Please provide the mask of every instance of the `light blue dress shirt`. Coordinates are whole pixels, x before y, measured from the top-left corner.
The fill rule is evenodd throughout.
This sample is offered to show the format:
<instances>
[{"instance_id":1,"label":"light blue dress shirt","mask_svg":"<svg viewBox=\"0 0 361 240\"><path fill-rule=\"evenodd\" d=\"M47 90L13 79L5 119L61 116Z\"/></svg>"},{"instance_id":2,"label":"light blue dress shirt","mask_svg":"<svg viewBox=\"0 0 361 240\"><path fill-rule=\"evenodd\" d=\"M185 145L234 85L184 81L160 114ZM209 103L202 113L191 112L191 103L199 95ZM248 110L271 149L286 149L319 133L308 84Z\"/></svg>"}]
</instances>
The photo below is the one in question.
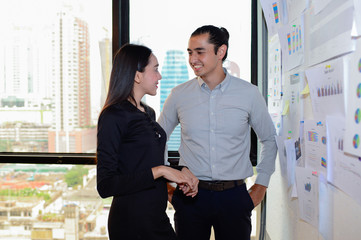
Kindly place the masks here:
<instances>
[{"instance_id":1,"label":"light blue dress shirt","mask_svg":"<svg viewBox=\"0 0 361 240\"><path fill-rule=\"evenodd\" d=\"M232 76L224 69L226 76L224 80L211 91L206 84L200 77L188 81L173 88L164 104L163 109L158 121L166 132L168 139L175 127L180 123L181 127L181 142L179 150L180 158L179 164L187 166L199 180L232 180L245 179L253 175L253 168L249 158L250 150L250 125L254 129L261 144L260 155L258 159L256 184L268 186L271 174L274 172L277 149L275 138L276 132L264 100L257 87L248 82Z\"/></svg>"}]
</instances>

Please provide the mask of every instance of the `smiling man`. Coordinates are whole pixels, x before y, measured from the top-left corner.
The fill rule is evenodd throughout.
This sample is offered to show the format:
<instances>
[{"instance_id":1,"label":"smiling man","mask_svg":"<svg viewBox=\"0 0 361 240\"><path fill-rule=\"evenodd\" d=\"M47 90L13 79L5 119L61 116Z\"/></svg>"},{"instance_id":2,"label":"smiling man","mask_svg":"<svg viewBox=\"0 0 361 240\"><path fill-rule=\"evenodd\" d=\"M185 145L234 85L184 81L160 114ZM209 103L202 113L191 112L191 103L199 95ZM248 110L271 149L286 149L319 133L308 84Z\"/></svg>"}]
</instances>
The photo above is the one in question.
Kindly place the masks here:
<instances>
[{"instance_id":1,"label":"smiling man","mask_svg":"<svg viewBox=\"0 0 361 240\"><path fill-rule=\"evenodd\" d=\"M168 138L179 122L181 126L180 164L187 166L199 180L199 192L195 198L184 197L177 188L170 199L176 211L174 217L176 232L180 240L209 240L212 226L217 240L250 239L251 229L251 210L261 202L265 194L271 176L274 171L277 148L275 140L276 132L264 100L257 87L250 83L230 75L223 66L223 62L227 57L229 34L225 28L220 28L210 25L206 25L195 30L190 37L188 47L189 63L197 77L174 88L166 100L158 122L165 130ZM253 168L249 158L250 150L250 127L254 128L262 147L257 166L257 175L256 182L248 191L245 184L246 178L253 175Z\"/></svg>"}]
</instances>

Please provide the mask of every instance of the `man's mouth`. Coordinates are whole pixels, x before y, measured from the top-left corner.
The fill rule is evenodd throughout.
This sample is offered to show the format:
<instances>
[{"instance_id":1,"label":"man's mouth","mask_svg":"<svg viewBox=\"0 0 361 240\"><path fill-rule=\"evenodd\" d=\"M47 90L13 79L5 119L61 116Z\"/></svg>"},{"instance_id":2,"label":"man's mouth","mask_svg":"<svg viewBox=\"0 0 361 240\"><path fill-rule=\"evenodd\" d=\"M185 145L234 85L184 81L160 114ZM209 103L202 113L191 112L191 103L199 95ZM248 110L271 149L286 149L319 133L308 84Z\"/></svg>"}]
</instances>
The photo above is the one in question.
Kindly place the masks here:
<instances>
[{"instance_id":1,"label":"man's mouth","mask_svg":"<svg viewBox=\"0 0 361 240\"><path fill-rule=\"evenodd\" d=\"M200 70L198 69L202 68L202 65L193 65L193 68L196 70Z\"/></svg>"}]
</instances>

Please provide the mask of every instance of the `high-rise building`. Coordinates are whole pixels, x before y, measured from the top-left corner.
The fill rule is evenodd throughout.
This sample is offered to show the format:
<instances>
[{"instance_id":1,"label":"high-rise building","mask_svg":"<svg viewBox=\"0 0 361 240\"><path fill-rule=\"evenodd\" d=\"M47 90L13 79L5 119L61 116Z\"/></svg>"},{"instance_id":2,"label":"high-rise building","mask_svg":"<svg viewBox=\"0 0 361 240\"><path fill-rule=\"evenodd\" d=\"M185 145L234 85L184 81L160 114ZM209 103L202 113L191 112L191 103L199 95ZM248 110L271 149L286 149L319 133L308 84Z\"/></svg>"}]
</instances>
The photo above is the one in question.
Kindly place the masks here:
<instances>
[{"instance_id":1,"label":"high-rise building","mask_svg":"<svg viewBox=\"0 0 361 240\"><path fill-rule=\"evenodd\" d=\"M91 122L90 99L90 71L89 67L90 63L89 44L89 36L87 23L77 18L66 12L59 12L53 33L53 44L52 48L53 52L53 57L52 98L54 102L54 128L58 130L70 130L81 127L89 126Z\"/></svg>"},{"instance_id":2,"label":"high-rise building","mask_svg":"<svg viewBox=\"0 0 361 240\"><path fill-rule=\"evenodd\" d=\"M41 86L41 82L45 80L45 74L40 69L40 65L44 70L48 65L40 60L44 57L41 49L49 50L41 41L37 39L32 28L27 26L14 25L9 28L8 34L5 35L0 43L0 98L6 102L6 99L17 99L21 98L23 101L22 107L32 107L41 104L41 99L46 97L45 93L46 89L45 86ZM2 103L0 106L11 106ZM44 31L39 33L43 35Z\"/></svg>"},{"instance_id":3,"label":"high-rise building","mask_svg":"<svg viewBox=\"0 0 361 240\"><path fill-rule=\"evenodd\" d=\"M32 48L29 47L30 43L30 35L31 29L26 27L14 26L11 30L10 34L5 37L3 53L2 58L4 58L4 66L2 66L3 73L1 78L5 80L4 81L1 87L4 94L3 96L20 96L25 97L31 90L32 75L31 56L32 52Z\"/></svg>"},{"instance_id":4,"label":"high-rise building","mask_svg":"<svg viewBox=\"0 0 361 240\"><path fill-rule=\"evenodd\" d=\"M53 122L52 129L55 130L55 140L51 142L55 142L55 152L65 148L65 152L70 152L70 135L74 130L87 127L91 125L90 79L90 70L89 33L88 26L86 22L74 16L70 12L64 11L58 13L57 19L54 25L52 44L53 67L52 70L52 89L53 111ZM59 136L65 135L64 138Z\"/></svg>"},{"instance_id":5,"label":"high-rise building","mask_svg":"<svg viewBox=\"0 0 361 240\"><path fill-rule=\"evenodd\" d=\"M182 83L187 81L189 77L188 72L186 60L183 51L177 50L168 50L164 61L163 66L161 73L162 75L162 79L160 82L160 109L163 110L163 104L173 88L178 85ZM179 148L181 136L180 130L180 126L178 125L173 132L168 142L168 150L173 151L177 151Z\"/></svg>"}]
</instances>

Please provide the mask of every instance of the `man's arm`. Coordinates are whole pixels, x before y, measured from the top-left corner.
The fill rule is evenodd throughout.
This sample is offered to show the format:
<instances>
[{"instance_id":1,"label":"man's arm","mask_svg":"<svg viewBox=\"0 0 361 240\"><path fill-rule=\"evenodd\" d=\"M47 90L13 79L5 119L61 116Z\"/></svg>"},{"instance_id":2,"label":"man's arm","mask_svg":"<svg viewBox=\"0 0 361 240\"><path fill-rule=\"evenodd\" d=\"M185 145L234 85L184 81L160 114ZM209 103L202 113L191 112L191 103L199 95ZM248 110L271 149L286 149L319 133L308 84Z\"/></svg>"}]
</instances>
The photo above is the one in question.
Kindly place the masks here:
<instances>
[{"instance_id":1,"label":"man's arm","mask_svg":"<svg viewBox=\"0 0 361 240\"><path fill-rule=\"evenodd\" d=\"M249 189L249 193L256 207L263 199L265 195L271 176L275 169L275 161L277 153L277 147L275 138L276 136L276 132L271 118L268 112L268 109L264 100L262 96L257 89L257 93L253 95L252 104L252 110L250 116L250 124L256 133L258 138L260 142L261 147L260 154L256 168L257 172L257 176L255 184Z\"/></svg>"}]
</instances>

